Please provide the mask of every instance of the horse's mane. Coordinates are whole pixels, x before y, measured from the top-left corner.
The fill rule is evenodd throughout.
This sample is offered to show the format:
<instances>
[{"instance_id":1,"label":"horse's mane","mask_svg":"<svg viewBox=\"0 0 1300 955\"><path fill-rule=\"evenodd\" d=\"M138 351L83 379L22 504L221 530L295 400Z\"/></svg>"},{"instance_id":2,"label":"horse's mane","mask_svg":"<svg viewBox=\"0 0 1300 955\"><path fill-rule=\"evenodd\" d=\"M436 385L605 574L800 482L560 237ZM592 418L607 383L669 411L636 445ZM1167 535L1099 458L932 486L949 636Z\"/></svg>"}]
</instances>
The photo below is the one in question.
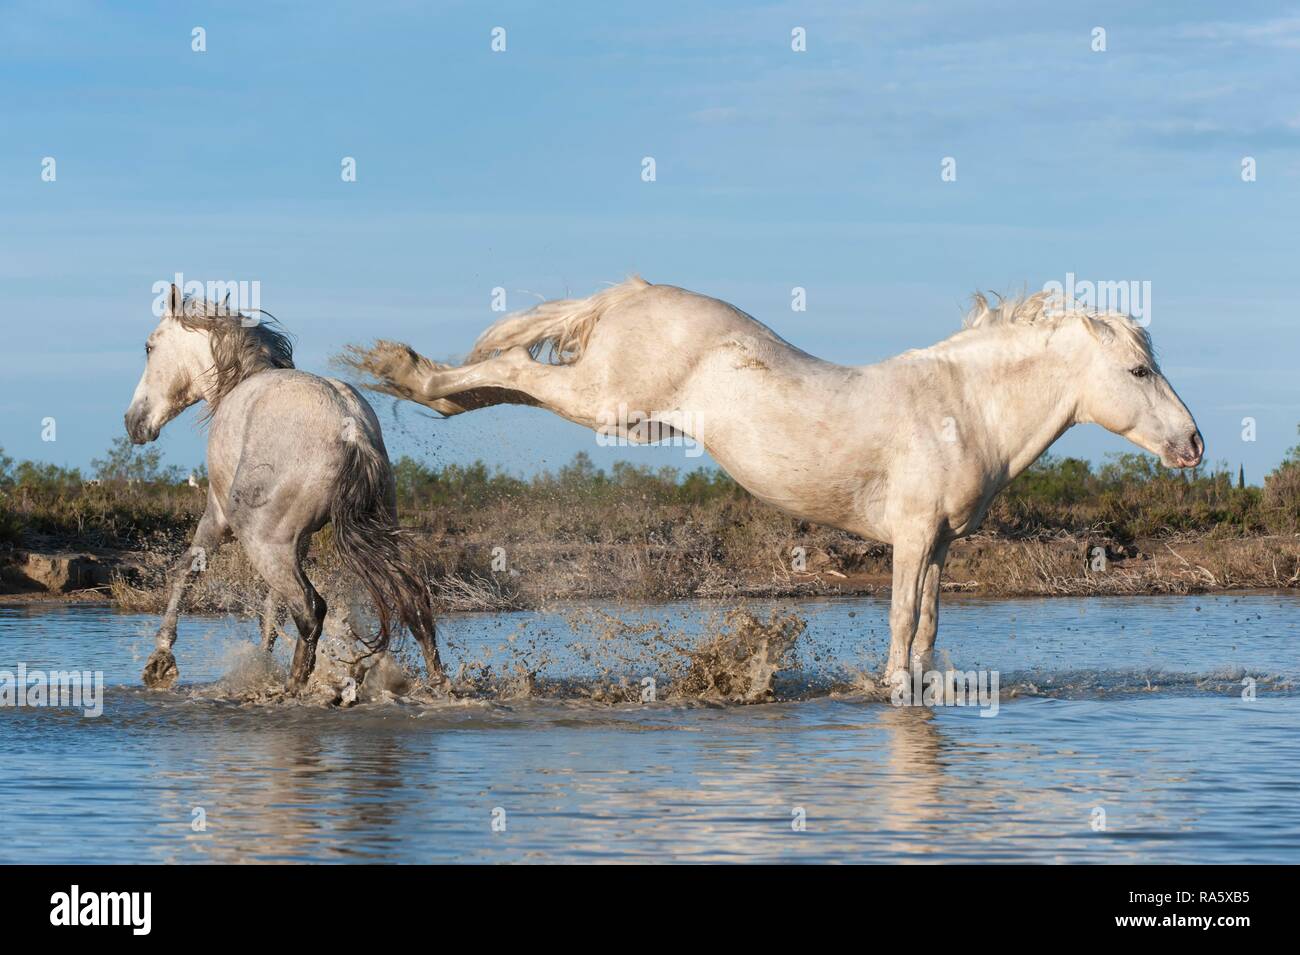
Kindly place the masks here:
<instances>
[{"instance_id":1,"label":"horse's mane","mask_svg":"<svg viewBox=\"0 0 1300 955\"><path fill-rule=\"evenodd\" d=\"M962 323L963 329L981 329L1010 326L1059 328L1067 322L1083 320L1091 333L1098 335L1099 328L1107 330L1131 348L1136 357L1154 367L1156 358L1149 333L1129 316L1116 312L1103 312L1085 308L1074 303L1065 303L1060 296L1047 292L1017 297L997 297L997 303L992 305L984 294L977 292L972 295L972 304Z\"/></svg>"},{"instance_id":2,"label":"horse's mane","mask_svg":"<svg viewBox=\"0 0 1300 955\"><path fill-rule=\"evenodd\" d=\"M207 406L202 419L207 420L214 414L221 400L238 384L255 373L269 369L294 367L292 342L273 316L259 309L254 317L231 309L227 303L214 303L198 296L185 296L179 315L173 316L185 329L207 332L213 360L212 373L216 382L207 395Z\"/></svg>"}]
</instances>

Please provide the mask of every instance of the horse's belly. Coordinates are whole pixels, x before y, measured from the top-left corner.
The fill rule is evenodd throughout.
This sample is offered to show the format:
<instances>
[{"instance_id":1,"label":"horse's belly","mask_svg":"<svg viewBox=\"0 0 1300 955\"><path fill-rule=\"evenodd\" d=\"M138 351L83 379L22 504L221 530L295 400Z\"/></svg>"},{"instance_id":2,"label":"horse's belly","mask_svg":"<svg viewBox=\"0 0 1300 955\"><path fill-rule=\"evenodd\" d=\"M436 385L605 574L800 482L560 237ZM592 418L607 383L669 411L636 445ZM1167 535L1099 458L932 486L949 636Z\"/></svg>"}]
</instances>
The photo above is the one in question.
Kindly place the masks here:
<instances>
[{"instance_id":1,"label":"horse's belly","mask_svg":"<svg viewBox=\"0 0 1300 955\"><path fill-rule=\"evenodd\" d=\"M735 456L709 446L710 453L733 479L755 497L797 518L878 538L880 532L871 518L871 505L864 495L871 483L869 478L859 473L846 475L827 466L824 459L793 460L788 457Z\"/></svg>"}]
</instances>

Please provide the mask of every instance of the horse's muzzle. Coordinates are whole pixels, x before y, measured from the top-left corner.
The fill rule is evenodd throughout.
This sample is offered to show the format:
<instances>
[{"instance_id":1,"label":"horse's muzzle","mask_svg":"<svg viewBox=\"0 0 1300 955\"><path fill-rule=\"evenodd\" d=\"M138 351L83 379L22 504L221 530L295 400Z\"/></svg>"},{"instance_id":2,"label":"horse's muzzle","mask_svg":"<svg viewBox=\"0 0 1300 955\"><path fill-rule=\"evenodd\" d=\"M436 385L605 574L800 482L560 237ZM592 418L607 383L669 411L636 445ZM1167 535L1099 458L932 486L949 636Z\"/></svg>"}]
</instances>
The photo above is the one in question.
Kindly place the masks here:
<instances>
[{"instance_id":1,"label":"horse's muzzle","mask_svg":"<svg viewBox=\"0 0 1300 955\"><path fill-rule=\"evenodd\" d=\"M124 418L125 427L129 437L134 444L145 444L157 438L159 432L148 425L148 409L146 405L139 406L133 405L127 411Z\"/></svg>"},{"instance_id":2,"label":"horse's muzzle","mask_svg":"<svg viewBox=\"0 0 1300 955\"><path fill-rule=\"evenodd\" d=\"M1204 455L1204 443L1199 430L1194 430L1188 438L1181 442L1171 442L1169 448L1169 457L1178 468L1193 468L1200 464Z\"/></svg>"}]
</instances>

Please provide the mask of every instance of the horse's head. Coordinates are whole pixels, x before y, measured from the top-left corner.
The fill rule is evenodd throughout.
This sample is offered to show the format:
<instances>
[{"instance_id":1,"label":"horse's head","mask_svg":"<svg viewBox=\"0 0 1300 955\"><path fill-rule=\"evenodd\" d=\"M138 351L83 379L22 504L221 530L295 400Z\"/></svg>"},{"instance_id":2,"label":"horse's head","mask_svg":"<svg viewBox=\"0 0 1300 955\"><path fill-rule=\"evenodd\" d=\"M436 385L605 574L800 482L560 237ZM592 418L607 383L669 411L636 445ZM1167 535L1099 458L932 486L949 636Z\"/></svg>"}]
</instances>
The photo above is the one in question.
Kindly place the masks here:
<instances>
[{"instance_id":1,"label":"horse's head","mask_svg":"<svg viewBox=\"0 0 1300 955\"><path fill-rule=\"evenodd\" d=\"M125 415L126 429L133 443L143 444L156 439L163 426L187 408L203 398L202 378L213 365L208 333L180 321L185 306L178 288L172 284L163 316L145 343L146 365Z\"/></svg>"},{"instance_id":2,"label":"horse's head","mask_svg":"<svg viewBox=\"0 0 1300 955\"><path fill-rule=\"evenodd\" d=\"M1190 468L1200 464L1204 451L1203 440L1192 416L1156 363L1147 332L1129 317L1116 314L1096 315L1080 314L1082 324L1087 333L1089 358L1083 360L1079 371L1081 386L1077 420L1095 422L1157 456L1167 468Z\"/></svg>"}]
</instances>

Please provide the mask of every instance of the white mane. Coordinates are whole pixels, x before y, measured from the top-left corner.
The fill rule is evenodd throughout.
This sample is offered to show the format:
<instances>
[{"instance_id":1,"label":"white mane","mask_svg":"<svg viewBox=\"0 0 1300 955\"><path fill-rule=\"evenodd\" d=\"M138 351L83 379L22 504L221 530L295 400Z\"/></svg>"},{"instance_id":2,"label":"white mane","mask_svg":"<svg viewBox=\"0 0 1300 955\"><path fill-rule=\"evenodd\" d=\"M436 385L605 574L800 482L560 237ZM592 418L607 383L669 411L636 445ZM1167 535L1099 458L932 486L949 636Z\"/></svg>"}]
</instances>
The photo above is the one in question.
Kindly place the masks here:
<instances>
[{"instance_id":1,"label":"white mane","mask_svg":"<svg viewBox=\"0 0 1300 955\"><path fill-rule=\"evenodd\" d=\"M1027 296L999 298L993 306L984 294L977 292L972 295L972 306L963 320L962 327L967 330L1014 326L1059 328L1069 321L1082 320L1095 336L1112 335L1131 349L1136 357L1154 367L1156 356L1147 330L1129 316L1116 312L1103 312L1087 308L1073 302L1067 303L1057 294L1042 292Z\"/></svg>"}]
</instances>

